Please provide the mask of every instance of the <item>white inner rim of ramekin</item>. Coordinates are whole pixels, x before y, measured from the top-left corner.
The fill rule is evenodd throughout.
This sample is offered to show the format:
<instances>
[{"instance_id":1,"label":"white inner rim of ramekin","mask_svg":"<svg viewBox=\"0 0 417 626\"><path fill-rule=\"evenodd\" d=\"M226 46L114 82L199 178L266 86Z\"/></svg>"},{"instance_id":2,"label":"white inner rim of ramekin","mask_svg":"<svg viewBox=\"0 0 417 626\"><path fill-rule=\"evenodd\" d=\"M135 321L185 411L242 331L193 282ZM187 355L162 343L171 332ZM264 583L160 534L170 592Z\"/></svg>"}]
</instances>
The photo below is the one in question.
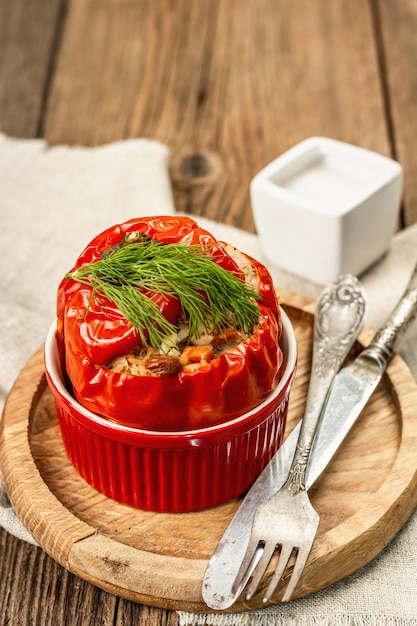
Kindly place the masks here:
<instances>
[{"instance_id":1,"label":"white inner rim of ramekin","mask_svg":"<svg viewBox=\"0 0 417 626\"><path fill-rule=\"evenodd\" d=\"M130 433L140 433L164 437L192 435L203 432L209 434L237 424L249 418L260 411L282 392L291 374L295 370L297 359L297 343L292 325L285 311L280 307L283 329L280 345L284 356L284 368L281 379L276 389L260 404L241 416L228 421L210 427L184 431L156 431L139 429L119 424L92 412L82 406L69 392L64 383L62 369L56 343L56 321L51 325L45 343L45 367L53 383L59 392L76 410L95 423L120 431Z\"/></svg>"}]
</instances>

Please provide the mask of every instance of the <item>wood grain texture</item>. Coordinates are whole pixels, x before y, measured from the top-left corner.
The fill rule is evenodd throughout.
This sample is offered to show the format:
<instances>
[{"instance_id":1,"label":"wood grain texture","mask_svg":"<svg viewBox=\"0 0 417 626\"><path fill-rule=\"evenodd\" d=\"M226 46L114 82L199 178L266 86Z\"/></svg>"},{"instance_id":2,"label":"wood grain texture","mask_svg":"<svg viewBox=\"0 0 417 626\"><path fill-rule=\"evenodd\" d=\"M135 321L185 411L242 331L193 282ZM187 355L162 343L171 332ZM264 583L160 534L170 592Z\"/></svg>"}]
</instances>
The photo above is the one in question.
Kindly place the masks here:
<instances>
[{"instance_id":1,"label":"wood grain texture","mask_svg":"<svg viewBox=\"0 0 417 626\"><path fill-rule=\"evenodd\" d=\"M172 150L172 174L177 208L198 215L204 215L253 230L247 185L255 172L280 153L308 135L322 133L397 157L405 168L404 225L417 222L414 142L416 119L416 0L337 0L243 0L155 0L43 0L39 2L0 0L0 131L20 137L46 136L53 143L94 145L116 139L146 135L166 142ZM178 624L176 613L138 605L100 590L70 574L40 550L24 544L0 529L0 624L38 624L45 626L69 623L66 616L73 615L71 624Z\"/></svg>"},{"instance_id":2,"label":"wood grain texture","mask_svg":"<svg viewBox=\"0 0 417 626\"><path fill-rule=\"evenodd\" d=\"M248 230L254 229L249 200L249 183L254 174L279 154L306 137L321 134L354 143L390 155L390 149L370 2L343 0L337 2L293 0L213 0L209 2L125 0L121 3L110 0L71 0L68 5L66 24L45 111L45 135L50 142L95 145L126 137L146 136L166 143L172 149L172 169L177 209L240 226Z\"/></svg>"},{"instance_id":3,"label":"wood grain texture","mask_svg":"<svg viewBox=\"0 0 417 626\"><path fill-rule=\"evenodd\" d=\"M178 626L178 616L175 612L138 604L102 590L80 579L61 566L43 551L13 537L4 530L0 528L0 562L1 566L0 587L0 624L10 626L98 626L117 626L137 624L141 626ZM18 591L14 590L18 580Z\"/></svg>"},{"instance_id":4,"label":"wood grain texture","mask_svg":"<svg viewBox=\"0 0 417 626\"><path fill-rule=\"evenodd\" d=\"M393 2L389 0L377 0L378 15L381 32L381 41L383 53L382 60L384 64L383 72L386 82L388 111L395 156L404 167L404 203L403 214L404 226L408 226L417 222L417 180L415 174L417 170L417 155L410 137L416 137L417 131L417 5L414 0L403 0L399 2Z\"/></svg>"},{"instance_id":5,"label":"wood grain texture","mask_svg":"<svg viewBox=\"0 0 417 626\"><path fill-rule=\"evenodd\" d=\"M49 555L79 577L118 596L155 607L200 611L207 609L201 598L201 584L207 562L231 517L239 504L238 499L204 511L182 514L163 514L135 509L108 499L86 484L71 466L64 450L53 401L43 375L42 352L38 352L30 361L17 381L6 406L0 443L0 460L12 502L28 528ZM417 429L414 422L414 408L417 402L417 384L403 361L397 356L392 360L381 384L325 473L311 491L312 502L321 517L318 535L295 597L302 597L329 585L352 573L375 557L407 520L417 503L417 473L413 462L417 440ZM291 394L287 431L297 422L303 412L309 377L313 314L311 301L301 309L296 306L301 298L284 291L280 296L295 327L299 351L297 375ZM263 606L261 599L257 597L249 602L239 601L233 608L234 612ZM368 343L372 333L364 330L354 348L355 353Z\"/></svg>"},{"instance_id":6,"label":"wood grain texture","mask_svg":"<svg viewBox=\"0 0 417 626\"><path fill-rule=\"evenodd\" d=\"M63 15L64 0L45 0L41 2L9 1L0 1L0 131L16 137L35 137L40 133L43 118L44 102L50 75L53 70L53 62L55 47L58 42L61 22Z\"/></svg>"}]
</instances>

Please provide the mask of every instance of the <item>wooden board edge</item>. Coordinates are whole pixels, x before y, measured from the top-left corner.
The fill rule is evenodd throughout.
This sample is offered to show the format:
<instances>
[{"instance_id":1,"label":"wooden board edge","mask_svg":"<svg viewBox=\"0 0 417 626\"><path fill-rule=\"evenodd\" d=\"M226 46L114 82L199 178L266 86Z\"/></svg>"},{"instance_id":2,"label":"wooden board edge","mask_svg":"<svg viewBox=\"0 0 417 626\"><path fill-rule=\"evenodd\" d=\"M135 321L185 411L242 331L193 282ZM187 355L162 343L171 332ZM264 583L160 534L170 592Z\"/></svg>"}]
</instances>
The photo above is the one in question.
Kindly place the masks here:
<instances>
[{"instance_id":1,"label":"wooden board edge","mask_svg":"<svg viewBox=\"0 0 417 626\"><path fill-rule=\"evenodd\" d=\"M160 607L182 610L185 601L190 610L204 610L205 605L202 598L200 585L196 585L196 579L202 581L207 562L200 559L194 559L186 562L180 557L169 557L170 564L169 575L161 575L155 588L154 574L156 568L161 572L166 571L166 555L150 554L104 536L94 535L74 543L70 552L68 562L68 570L93 584L109 591L117 590L117 594L134 601ZM152 579L153 593L149 583ZM177 593L180 599L174 599Z\"/></svg>"},{"instance_id":2,"label":"wooden board edge","mask_svg":"<svg viewBox=\"0 0 417 626\"><path fill-rule=\"evenodd\" d=\"M338 528L333 528L321 536L321 541L327 542L326 554L330 552L335 555L338 565L343 564L347 576L353 574L372 561L392 540L403 527L415 510L417 502L417 467L414 460L414 450L417 450L417 429L415 425L415 415L417 404L417 388L415 379L409 367L399 355L394 355L390 362L384 375L390 384L391 392L396 399L398 411L402 418L402 434L395 462L384 482L375 493L371 508L367 508L367 515L372 515L367 528L363 528L362 511L358 512L344 522L344 542L341 542ZM328 562L324 563L324 554L315 559L313 546L311 563L307 565L301 586L293 598L308 596L308 590L314 587L315 591L326 588L336 582ZM390 506L386 508L387 497L389 496ZM309 568L313 572L314 581L309 574ZM397 497L393 498L391 493L398 493ZM367 329L365 335L370 336ZM378 535L378 543L374 542Z\"/></svg>"},{"instance_id":3,"label":"wooden board edge","mask_svg":"<svg viewBox=\"0 0 417 626\"><path fill-rule=\"evenodd\" d=\"M31 417L38 401L46 386L46 379L43 373L43 346L29 360L26 367L17 379L5 403L0 428L0 465L9 498L23 525L46 552L65 568L73 542L92 534L96 531L74 516L68 520L67 510L46 485L32 457L29 438L31 423ZM34 371L39 375L32 378Z\"/></svg>"},{"instance_id":4,"label":"wooden board edge","mask_svg":"<svg viewBox=\"0 0 417 626\"><path fill-rule=\"evenodd\" d=\"M133 577L124 589L117 584L114 568L120 569L114 556L119 557L126 548L131 558L142 557L141 551L97 535L95 529L80 520L63 506L45 485L33 460L30 467L23 468L30 480L31 488L35 477L37 490L39 489L39 501L27 503L30 519L23 520L28 529L51 556L66 568L97 586L120 596L152 606L197 612L212 612L201 599L201 591L187 587L187 575L184 581L175 581L186 589L186 600L175 600L162 593L159 599L146 593L146 588L138 588ZM408 473L406 489L385 513L385 517L376 515L375 524L376 530L382 519L388 520L391 531L386 543L397 533L414 510L417 497L417 472ZM414 442L417 438L417 434L412 432L411 425L413 407L417 406L417 395L414 378L405 362L396 354L389 365L386 374L396 388L404 383L404 377L413 388L413 397L405 407L407 416L406 431L410 430L410 435ZM336 554L348 564L346 575L354 572L374 558L381 551L379 546L375 554L369 551L369 528L357 540L358 555L364 548L371 557L365 563L362 557L358 566L349 547L339 551L337 545L332 546ZM12 437L21 426L18 418L17 423L2 425L0 435L0 463L5 474L12 504L14 497L12 470L16 471L16 466L11 467L9 456L4 453L4 437ZM44 498L48 498L48 506L52 507L55 513L65 513L65 531L58 528L52 542L50 536L43 537L43 526L49 519L38 519L39 505L45 502ZM20 416L27 410L32 413L34 400L39 394L46 381L43 375L41 381L37 380L36 384L26 390ZM257 605L238 602L229 611L240 612L258 608ZM367 345L374 333L365 327L358 339L362 345ZM39 359L44 356L41 348L28 363L28 367L40 368ZM76 527L81 523L80 532L68 532L67 519L68 513L73 519ZM203 577L207 562L197 559L193 565ZM319 587L315 578L314 592L338 581L335 580L325 581ZM26 424L25 443L26 453L30 455L29 430ZM385 481L386 487L399 478L394 471ZM105 580L100 580L97 576L99 570L103 568L103 561L107 572ZM310 594L308 577L306 577L305 588L299 595L303 597ZM309 302L302 313L311 316L314 303ZM291 309L293 305L283 300L283 307ZM16 509L21 510L21 502L16 502ZM60 545L60 549L55 554L55 548L50 547ZM155 564L152 560L149 566L154 571ZM352 516L351 522L355 527L355 516ZM398 517L398 508L401 508L402 516ZM65 550L61 550L64 539ZM21 476L18 484L21 488ZM110 550L108 542L113 544ZM18 400L22 401L22 393Z\"/></svg>"}]
</instances>

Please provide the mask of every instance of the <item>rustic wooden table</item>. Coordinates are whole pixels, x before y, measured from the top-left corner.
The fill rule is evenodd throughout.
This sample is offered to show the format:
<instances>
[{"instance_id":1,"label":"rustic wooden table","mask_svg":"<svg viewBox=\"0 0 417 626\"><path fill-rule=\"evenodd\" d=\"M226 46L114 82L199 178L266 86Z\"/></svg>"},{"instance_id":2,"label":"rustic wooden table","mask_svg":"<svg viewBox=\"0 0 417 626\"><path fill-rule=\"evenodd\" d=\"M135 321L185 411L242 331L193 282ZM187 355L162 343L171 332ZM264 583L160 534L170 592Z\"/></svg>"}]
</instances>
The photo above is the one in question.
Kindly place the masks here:
<instances>
[{"instance_id":1,"label":"rustic wooden table","mask_svg":"<svg viewBox=\"0 0 417 626\"><path fill-rule=\"evenodd\" d=\"M0 0L0 130L14 137L45 137L51 144L96 145L124 138L147 137L166 143L172 151L171 172L177 209L254 231L248 189L250 178L268 162L307 136L322 135L350 142L395 158L404 166L405 186L400 229L417 222L417 152L413 149L417 132L417 6L415 0L153 0L37 0ZM13 625L104 624L178 625L177 613L135 604L104 592L71 575L41 551L0 531L0 623Z\"/></svg>"}]
</instances>

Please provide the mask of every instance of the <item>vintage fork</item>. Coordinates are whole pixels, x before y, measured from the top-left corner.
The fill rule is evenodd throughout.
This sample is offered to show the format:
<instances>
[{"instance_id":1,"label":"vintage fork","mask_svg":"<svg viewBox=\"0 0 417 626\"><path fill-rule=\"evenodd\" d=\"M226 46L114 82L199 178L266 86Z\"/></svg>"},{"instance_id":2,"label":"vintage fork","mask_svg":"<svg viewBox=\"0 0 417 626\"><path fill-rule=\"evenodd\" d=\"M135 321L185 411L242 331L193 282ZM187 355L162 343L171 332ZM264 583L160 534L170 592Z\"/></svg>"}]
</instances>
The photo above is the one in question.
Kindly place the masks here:
<instances>
[{"instance_id":1,"label":"vintage fork","mask_svg":"<svg viewBox=\"0 0 417 626\"><path fill-rule=\"evenodd\" d=\"M290 558L295 556L295 563L281 602L289 601L300 578L312 547L319 523L319 516L311 504L305 486L306 470L321 412L331 384L353 344L362 323L366 307L364 292L356 278L351 275L342 275L322 293L317 303L315 318L311 375L305 411L295 453L286 482L276 494L257 507L248 547L233 586L233 592L240 595L246 587L246 600L251 599L258 589L267 569L272 569L276 560L275 570L263 597L265 603L270 600L287 568L291 569Z\"/></svg>"}]
</instances>

